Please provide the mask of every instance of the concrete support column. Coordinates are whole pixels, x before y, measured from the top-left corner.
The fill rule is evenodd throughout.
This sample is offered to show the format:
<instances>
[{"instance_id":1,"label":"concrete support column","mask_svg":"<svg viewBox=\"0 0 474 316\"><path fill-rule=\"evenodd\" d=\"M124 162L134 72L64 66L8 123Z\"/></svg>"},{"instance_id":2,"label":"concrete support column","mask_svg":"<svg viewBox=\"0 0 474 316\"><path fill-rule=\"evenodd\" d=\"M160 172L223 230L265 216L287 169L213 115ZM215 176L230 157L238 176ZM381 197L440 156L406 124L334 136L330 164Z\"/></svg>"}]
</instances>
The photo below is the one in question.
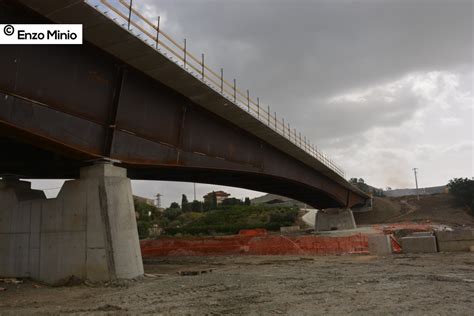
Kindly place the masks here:
<instances>
[{"instance_id":1,"label":"concrete support column","mask_svg":"<svg viewBox=\"0 0 474 316\"><path fill-rule=\"evenodd\" d=\"M348 229L352 229L356 228L356 225L353 214L351 209L325 209L317 212L315 222L315 232L321 231L340 230Z\"/></svg>"},{"instance_id":2,"label":"concrete support column","mask_svg":"<svg viewBox=\"0 0 474 316\"><path fill-rule=\"evenodd\" d=\"M133 278L143 274L143 267L140 250L130 181L126 176L126 170L106 163L82 168L80 172L80 179L66 181L56 199L38 198L36 191L30 190L27 181L20 186L2 181L0 187L0 276L29 277L52 284L61 282L72 276L93 281L105 281L121 278Z\"/></svg>"}]
</instances>

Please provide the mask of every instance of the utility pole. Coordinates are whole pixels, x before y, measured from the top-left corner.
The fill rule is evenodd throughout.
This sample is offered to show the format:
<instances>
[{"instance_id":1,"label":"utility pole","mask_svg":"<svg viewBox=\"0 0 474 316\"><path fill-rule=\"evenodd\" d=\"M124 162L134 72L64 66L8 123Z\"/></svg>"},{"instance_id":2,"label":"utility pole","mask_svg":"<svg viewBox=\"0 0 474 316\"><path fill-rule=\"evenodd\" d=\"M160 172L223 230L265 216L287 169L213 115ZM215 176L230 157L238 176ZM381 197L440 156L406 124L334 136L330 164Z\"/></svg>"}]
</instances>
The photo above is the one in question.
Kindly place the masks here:
<instances>
[{"instance_id":1,"label":"utility pole","mask_svg":"<svg viewBox=\"0 0 474 316\"><path fill-rule=\"evenodd\" d=\"M417 181L417 172L418 168L413 168L414 173L415 177L416 188L417 200L419 200L418 182Z\"/></svg>"},{"instance_id":2,"label":"utility pole","mask_svg":"<svg viewBox=\"0 0 474 316\"><path fill-rule=\"evenodd\" d=\"M192 183L194 184L194 201L196 201L196 183Z\"/></svg>"}]
</instances>

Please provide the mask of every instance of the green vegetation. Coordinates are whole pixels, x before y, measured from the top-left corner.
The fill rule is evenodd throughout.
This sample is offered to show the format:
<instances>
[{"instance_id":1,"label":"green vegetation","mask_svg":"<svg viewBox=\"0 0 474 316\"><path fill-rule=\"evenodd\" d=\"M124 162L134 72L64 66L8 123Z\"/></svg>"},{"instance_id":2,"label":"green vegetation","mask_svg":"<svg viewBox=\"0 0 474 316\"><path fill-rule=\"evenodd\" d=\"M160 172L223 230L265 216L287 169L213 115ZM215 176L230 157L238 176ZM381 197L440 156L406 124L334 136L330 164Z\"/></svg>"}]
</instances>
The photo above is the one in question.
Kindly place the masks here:
<instances>
[{"instance_id":1,"label":"green vegetation","mask_svg":"<svg viewBox=\"0 0 474 316\"><path fill-rule=\"evenodd\" d=\"M447 186L448 186L450 193L456 197L460 203L469 207L474 214L474 180L470 180L467 178L455 178L450 180Z\"/></svg>"},{"instance_id":2,"label":"green vegetation","mask_svg":"<svg viewBox=\"0 0 474 316\"><path fill-rule=\"evenodd\" d=\"M165 229L165 234L173 235L178 233L190 235L236 234L242 229L265 228L269 230L277 230L282 226L290 226L294 224L298 214L298 208L282 207L254 206L235 205L221 205L218 209L202 213L184 213L171 222Z\"/></svg>"},{"instance_id":3,"label":"green vegetation","mask_svg":"<svg viewBox=\"0 0 474 316\"><path fill-rule=\"evenodd\" d=\"M153 224L158 222L161 220L162 216L156 207L147 204L134 199L135 212L138 214L137 222L138 232L140 238L144 238L148 237L149 233L149 229L151 228Z\"/></svg>"},{"instance_id":4,"label":"green vegetation","mask_svg":"<svg viewBox=\"0 0 474 316\"><path fill-rule=\"evenodd\" d=\"M294 207L282 207L266 205L247 205L251 200L245 201L237 199L231 199L212 210L204 211L211 205L197 201L188 204L187 199L184 205L186 205L186 212L176 203L172 203L170 207L161 212L156 207L134 200L135 204L135 209L138 214L137 224L140 238L145 238L149 237L150 228L157 226L163 230L161 234L170 235L174 235L178 234L187 235L207 235L236 234L242 229L265 228L269 230L277 230L283 226L290 226L294 224L298 214L298 208Z\"/></svg>"},{"instance_id":5,"label":"green vegetation","mask_svg":"<svg viewBox=\"0 0 474 316\"><path fill-rule=\"evenodd\" d=\"M349 181L351 184L355 186L362 191L368 194L373 194L373 196L379 197L383 197L384 195L383 190L381 189L375 188L365 183L364 179L360 178L359 179L355 178L351 178Z\"/></svg>"}]
</instances>

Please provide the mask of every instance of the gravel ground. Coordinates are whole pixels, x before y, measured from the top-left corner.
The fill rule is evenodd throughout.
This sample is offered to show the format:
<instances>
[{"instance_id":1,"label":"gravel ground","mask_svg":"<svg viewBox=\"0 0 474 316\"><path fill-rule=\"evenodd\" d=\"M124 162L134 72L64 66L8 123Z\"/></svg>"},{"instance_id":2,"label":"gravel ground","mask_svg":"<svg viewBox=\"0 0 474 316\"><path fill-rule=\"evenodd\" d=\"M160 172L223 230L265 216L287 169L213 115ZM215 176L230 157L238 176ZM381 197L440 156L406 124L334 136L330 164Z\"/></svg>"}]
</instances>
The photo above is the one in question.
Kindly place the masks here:
<instances>
[{"instance_id":1,"label":"gravel ground","mask_svg":"<svg viewBox=\"0 0 474 316\"><path fill-rule=\"evenodd\" d=\"M360 256L329 256L309 257L287 256L198 257L158 259L145 265L146 277L133 281L116 282L109 284L83 284L59 287L50 287L26 280L23 284L0 283L0 288L7 288L0 292L0 314L66 314L70 313L87 314L142 314L146 313L170 315L264 315L277 314L300 315L328 314L385 315L389 314L418 315L474 315L474 253L440 253L427 255L397 255L386 257ZM199 271L207 272L196 275L179 275L180 270L184 274Z\"/></svg>"}]
</instances>

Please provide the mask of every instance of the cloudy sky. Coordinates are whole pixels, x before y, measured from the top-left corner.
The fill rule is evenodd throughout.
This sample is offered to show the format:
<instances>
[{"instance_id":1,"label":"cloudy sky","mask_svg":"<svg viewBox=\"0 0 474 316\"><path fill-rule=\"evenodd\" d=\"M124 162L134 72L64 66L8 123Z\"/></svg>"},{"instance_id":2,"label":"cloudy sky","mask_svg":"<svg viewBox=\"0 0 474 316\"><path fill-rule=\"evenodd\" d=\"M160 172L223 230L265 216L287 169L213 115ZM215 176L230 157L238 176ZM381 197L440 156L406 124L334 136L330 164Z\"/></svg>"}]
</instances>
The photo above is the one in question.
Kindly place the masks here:
<instances>
[{"instance_id":1,"label":"cloudy sky","mask_svg":"<svg viewBox=\"0 0 474 316\"><path fill-rule=\"evenodd\" d=\"M333 158L346 172L347 177L364 178L367 183L380 187L404 188L414 186L413 166L419 168L419 183L421 187L441 185L454 177L473 177L474 133L473 127L474 105L473 29L474 1L442 0L401 0L329 1L309 0L135 0L135 4L150 18L161 16L162 29L177 39L187 38L188 50L196 54L205 53L207 63L217 70L223 66L229 80L235 77L243 89L249 88L252 94L271 107ZM192 199L193 185L188 183L133 181L134 193L150 197L159 192L164 195L163 202L166 206L172 201L179 201L182 192ZM239 197L256 196L260 193L245 190L197 184L198 198L210 190L224 189Z\"/></svg>"}]
</instances>

